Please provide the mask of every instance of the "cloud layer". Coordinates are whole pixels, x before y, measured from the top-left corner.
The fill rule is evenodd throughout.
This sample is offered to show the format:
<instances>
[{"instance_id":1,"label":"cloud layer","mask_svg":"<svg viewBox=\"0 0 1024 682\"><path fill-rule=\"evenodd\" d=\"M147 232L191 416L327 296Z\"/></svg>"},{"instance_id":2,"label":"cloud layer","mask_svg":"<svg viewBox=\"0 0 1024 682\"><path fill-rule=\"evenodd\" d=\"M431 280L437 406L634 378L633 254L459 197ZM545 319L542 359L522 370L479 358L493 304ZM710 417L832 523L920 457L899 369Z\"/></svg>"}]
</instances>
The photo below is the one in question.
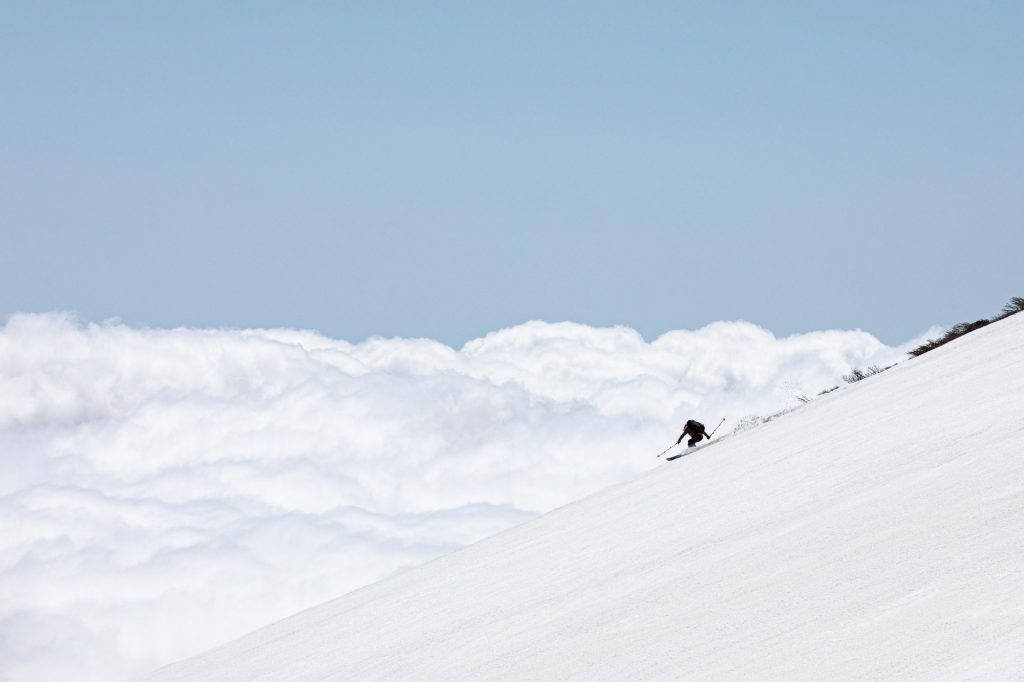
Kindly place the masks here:
<instances>
[{"instance_id":1,"label":"cloud layer","mask_svg":"<svg viewBox=\"0 0 1024 682\"><path fill-rule=\"evenodd\" d=\"M65 314L11 316L0 336L0 667L11 680L123 679L216 645L257 627L455 549L660 464L654 456L675 441L684 420L695 416L710 426L726 416L725 433L748 414L771 414L840 381L851 368L899 361L907 347L892 348L861 331L826 331L781 338L746 322L720 322L695 331L672 331L649 343L632 329L532 322L489 334L457 350L427 339L372 339L356 345L297 330L143 330L118 324L82 325Z\"/></svg>"}]
</instances>

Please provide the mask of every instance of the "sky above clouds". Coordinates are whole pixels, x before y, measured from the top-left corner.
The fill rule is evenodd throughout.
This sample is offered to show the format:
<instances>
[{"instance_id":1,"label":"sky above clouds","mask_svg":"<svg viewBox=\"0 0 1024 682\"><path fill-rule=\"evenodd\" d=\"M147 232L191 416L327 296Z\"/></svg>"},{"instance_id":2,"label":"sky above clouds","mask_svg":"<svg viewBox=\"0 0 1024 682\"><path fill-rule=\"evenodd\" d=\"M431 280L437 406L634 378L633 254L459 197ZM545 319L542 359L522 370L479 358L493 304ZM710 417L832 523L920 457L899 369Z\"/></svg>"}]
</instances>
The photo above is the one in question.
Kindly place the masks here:
<instances>
[{"instance_id":1,"label":"sky above clouds","mask_svg":"<svg viewBox=\"0 0 1024 682\"><path fill-rule=\"evenodd\" d=\"M896 344L930 326L967 320L1019 293L1019 253L1024 251L1024 105L1024 5L1018 2L680 3L569 2L317 3L300 6L258 2L185 2L163 7L122 3L8 3L0 12L0 314L69 310L92 322L116 317L136 326L304 327L355 342L373 336L429 337L452 345L533 319L635 328L646 338L719 320L747 319L781 334L835 328L866 330ZM971 278L953 276L984 261Z\"/></svg>"},{"instance_id":2,"label":"sky above clouds","mask_svg":"<svg viewBox=\"0 0 1024 682\"><path fill-rule=\"evenodd\" d=\"M781 338L746 322L719 322L695 331L677 330L648 342L632 329L534 322L494 332L456 349L428 339L376 339L354 344L299 330L138 329L119 324L84 324L62 314L14 315L0 331L0 520L0 667L19 680L117 680L196 653L260 626L470 543L661 464L656 455L675 441L686 418L697 417L710 427L726 416L721 436L752 414L764 416L799 405L797 398L839 384L850 368L891 364L906 353L859 331L826 331Z\"/></svg>"}]
</instances>

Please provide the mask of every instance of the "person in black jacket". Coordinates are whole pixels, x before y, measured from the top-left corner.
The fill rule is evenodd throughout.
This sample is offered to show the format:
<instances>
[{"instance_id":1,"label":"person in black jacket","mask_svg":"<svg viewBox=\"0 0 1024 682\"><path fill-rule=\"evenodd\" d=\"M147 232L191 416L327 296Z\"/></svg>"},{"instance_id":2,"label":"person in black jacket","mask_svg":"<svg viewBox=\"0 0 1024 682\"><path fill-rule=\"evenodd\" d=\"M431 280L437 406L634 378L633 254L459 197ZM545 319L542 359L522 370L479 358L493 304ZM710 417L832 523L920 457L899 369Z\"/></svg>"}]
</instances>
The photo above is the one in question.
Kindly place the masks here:
<instances>
[{"instance_id":1,"label":"person in black jacket","mask_svg":"<svg viewBox=\"0 0 1024 682\"><path fill-rule=\"evenodd\" d=\"M706 432L704 425L694 420L688 420L684 426L684 430L677 441L677 445L684 439L682 438L689 436L688 447L693 447L698 443L705 438L710 439L710 435Z\"/></svg>"}]
</instances>

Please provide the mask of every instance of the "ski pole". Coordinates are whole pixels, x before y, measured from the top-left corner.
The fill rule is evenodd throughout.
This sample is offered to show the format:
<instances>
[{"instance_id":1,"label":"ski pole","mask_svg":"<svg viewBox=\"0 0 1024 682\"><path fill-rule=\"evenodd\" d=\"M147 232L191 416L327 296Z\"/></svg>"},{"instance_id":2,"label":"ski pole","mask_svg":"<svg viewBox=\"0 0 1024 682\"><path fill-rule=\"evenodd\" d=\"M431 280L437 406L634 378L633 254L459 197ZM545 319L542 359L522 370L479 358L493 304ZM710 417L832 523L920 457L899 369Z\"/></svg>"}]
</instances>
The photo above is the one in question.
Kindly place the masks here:
<instances>
[{"instance_id":1,"label":"ski pole","mask_svg":"<svg viewBox=\"0 0 1024 682\"><path fill-rule=\"evenodd\" d=\"M723 418L720 422L715 428L709 435L709 439L715 433L725 420L725 418Z\"/></svg>"},{"instance_id":2,"label":"ski pole","mask_svg":"<svg viewBox=\"0 0 1024 682\"><path fill-rule=\"evenodd\" d=\"M677 443L670 446L657 455L659 458L678 444L679 443Z\"/></svg>"}]
</instances>

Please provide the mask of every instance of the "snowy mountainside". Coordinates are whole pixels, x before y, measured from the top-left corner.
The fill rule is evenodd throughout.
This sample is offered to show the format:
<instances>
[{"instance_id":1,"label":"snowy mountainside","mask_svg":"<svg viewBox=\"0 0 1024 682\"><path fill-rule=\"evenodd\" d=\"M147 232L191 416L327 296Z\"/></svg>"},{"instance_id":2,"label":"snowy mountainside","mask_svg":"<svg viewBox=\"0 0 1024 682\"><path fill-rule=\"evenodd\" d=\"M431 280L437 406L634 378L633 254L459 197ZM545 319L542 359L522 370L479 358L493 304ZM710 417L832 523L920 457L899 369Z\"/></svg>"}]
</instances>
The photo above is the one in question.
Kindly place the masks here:
<instances>
[{"instance_id":1,"label":"snowy mountainside","mask_svg":"<svg viewBox=\"0 0 1024 682\"><path fill-rule=\"evenodd\" d=\"M1024 659L1024 315L1015 315L857 384L818 398L794 412L479 543L269 626L199 656L164 668L147 678L152 681L379 679L1020 679Z\"/></svg>"}]
</instances>

